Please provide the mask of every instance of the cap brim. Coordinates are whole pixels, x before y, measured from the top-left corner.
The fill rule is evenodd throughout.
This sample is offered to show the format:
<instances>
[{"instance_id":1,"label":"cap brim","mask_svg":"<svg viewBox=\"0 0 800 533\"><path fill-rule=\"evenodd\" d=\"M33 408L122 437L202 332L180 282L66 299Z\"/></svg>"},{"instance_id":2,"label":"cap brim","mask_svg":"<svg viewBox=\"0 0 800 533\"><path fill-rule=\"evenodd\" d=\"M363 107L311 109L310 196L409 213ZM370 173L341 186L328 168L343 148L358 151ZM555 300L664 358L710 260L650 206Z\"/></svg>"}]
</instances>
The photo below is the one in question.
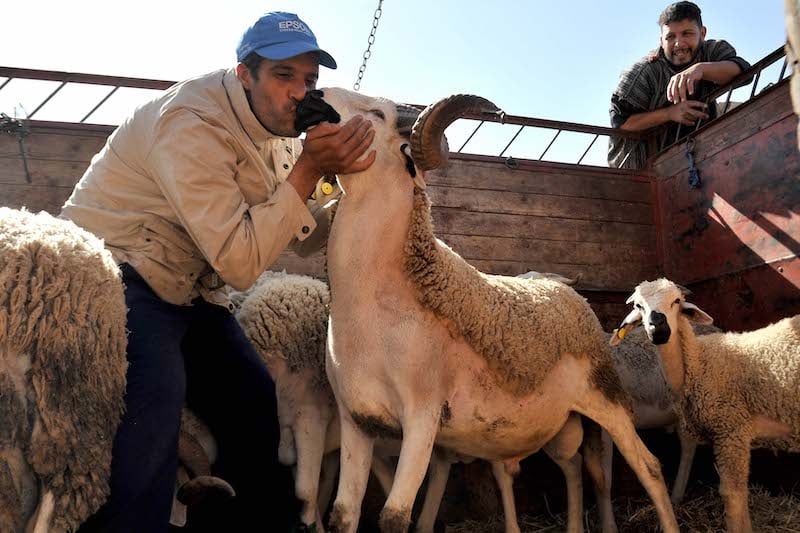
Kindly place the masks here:
<instances>
[{"instance_id":1,"label":"cap brim","mask_svg":"<svg viewBox=\"0 0 800 533\"><path fill-rule=\"evenodd\" d=\"M253 50L262 57L272 60L281 60L291 58L309 52L318 52L320 65L333 69L337 69L337 63L331 55L310 43L300 42L294 42L278 43Z\"/></svg>"}]
</instances>

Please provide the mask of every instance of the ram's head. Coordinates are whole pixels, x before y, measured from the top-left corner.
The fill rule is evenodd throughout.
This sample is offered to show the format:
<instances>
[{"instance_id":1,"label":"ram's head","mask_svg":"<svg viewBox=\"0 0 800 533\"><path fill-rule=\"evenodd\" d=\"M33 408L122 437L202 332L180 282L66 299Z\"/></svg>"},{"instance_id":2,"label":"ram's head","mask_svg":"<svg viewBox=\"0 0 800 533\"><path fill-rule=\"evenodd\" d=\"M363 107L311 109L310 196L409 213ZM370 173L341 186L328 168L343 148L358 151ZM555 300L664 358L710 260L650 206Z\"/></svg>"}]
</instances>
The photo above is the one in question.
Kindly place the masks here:
<instances>
[{"instance_id":1,"label":"ram's head","mask_svg":"<svg viewBox=\"0 0 800 533\"><path fill-rule=\"evenodd\" d=\"M356 115L362 115L373 122L376 135L371 148L377 151L376 163L366 172L373 173L376 169L381 175L403 168L421 189L425 187L422 172L440 167L446 164L448 156L448 147L444 134L445 129L454 121L462 116L480 113L500 113L499 109L486 99L471 95L456 95L443 99L421 111L414 107L396 103L383 98L376 98L339 88L326 88L321 90L323 100L339 114L343 124Z\"/></svg>"}]
</instances>

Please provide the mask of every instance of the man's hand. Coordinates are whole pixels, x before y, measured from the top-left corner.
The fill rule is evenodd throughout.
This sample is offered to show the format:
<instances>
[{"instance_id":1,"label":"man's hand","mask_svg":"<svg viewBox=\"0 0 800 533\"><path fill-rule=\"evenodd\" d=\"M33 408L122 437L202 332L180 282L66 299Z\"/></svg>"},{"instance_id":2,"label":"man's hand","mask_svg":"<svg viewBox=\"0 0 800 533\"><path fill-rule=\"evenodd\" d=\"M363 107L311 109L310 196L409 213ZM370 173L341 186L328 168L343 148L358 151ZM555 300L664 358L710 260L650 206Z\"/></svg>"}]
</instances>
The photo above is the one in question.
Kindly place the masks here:
<instances>
[{"instance_id":1,"label":"man's hand","mask_svg":"<svg viewBox=\"0 0 800 533\"><path fill-rule=\"evenodd\" d=\"M702 80L704 75L704 63L698 63L671 77L667 87L667 100L673 103L677 103L686 102L695 92L696 84Z\"/></svg>"},{"instance_id":2,"label":"man's hand","mask_svg":"<svg viewBox=\"0 0 800 533\"><path fill-rule=\"evenodd\" d=\"M363 171L370 167L375 161L377 151L373 150L365 157L360 159L366 152L374 138L375 132L370 121L366 120L361 116L355 116L342 126L323 122L311 129L307 132L302 152L287 181L293 185L303 200L310 195L318 179L323 175L346 174Z\"/></svg>"},{"instance_id":3,"label":"man's hand","mask_svg":"<svg viewBox=\"0 0 800 533\"><path fill-rule=\"evenodd\" d=\"M366 151L374 138L375 133L371 122L360 116L355 116L342 126L332 124L324 122L308 131L298 163L304 159L322 175L345 174L359 172L367 169L374 162L375 156L374 150L365 158L359 161Z\"/></svg>"},{"instance_id":4,"label":"man's hand","mask_svg":"<svg viewBox=\"0 0 800 533\"><path fill-rule=\"evenodd\" d=\"M669 119L684 125L694 125L698 119L706 120L709 116L705 111L707 107L703 102L692 100L687 100L680 103L674 104L668 108Z\"/></svg>"}]
</instances>

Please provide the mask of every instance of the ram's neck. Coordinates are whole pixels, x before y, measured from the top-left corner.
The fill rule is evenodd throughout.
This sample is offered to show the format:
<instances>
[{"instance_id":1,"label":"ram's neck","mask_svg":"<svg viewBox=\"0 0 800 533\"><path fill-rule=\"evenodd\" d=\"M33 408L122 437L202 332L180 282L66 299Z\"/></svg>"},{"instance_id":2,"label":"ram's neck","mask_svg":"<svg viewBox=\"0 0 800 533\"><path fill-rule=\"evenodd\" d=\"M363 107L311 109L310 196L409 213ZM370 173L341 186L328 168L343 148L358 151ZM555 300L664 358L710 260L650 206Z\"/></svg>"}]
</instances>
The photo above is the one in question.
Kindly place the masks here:
<instances>
[{"instance_id":1,"label":"ram's neck","mask_svg":"<svg viewBox=\"0 0 800 533\"><path fill-rule=\"evenodd\" d=\"M355 190L342 198L336 212L328 244L328 271L332 286L356 285L362 287L383 283L402 274L402 261L404 244L407 238L410 214L413 206L413 185L411 181L385 179L381 187L373 187Z\"/></svg>"}]
</instances>

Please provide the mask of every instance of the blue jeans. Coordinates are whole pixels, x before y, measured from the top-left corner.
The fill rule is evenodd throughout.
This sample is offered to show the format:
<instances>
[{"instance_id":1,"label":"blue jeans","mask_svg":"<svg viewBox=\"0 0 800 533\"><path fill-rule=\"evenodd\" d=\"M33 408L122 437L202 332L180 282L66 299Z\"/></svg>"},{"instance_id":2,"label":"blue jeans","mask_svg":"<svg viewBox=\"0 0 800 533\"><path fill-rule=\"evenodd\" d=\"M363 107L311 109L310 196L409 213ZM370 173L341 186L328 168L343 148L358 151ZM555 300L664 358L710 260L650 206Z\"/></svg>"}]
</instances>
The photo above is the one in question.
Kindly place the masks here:
<instances>
[{"instance_id":1,"label":"blue jeans","mask_svg":"<svg viewBox=\"0 0 800 533\"><path fill-rule=\"evenodd\" d=\"M225 479L236 489L237 498L190 511L186 531L286 531L299 510L294 494L291 472L277 461L279 431L274 384L259 356L252 347L233 316L225 309L198 299L190 306L176 306L161 300L131 266L122 264L128 313L127 383L124 414L113 444L110 496L105 505L81 527L80 532L167 532L177 466L177 447L181 408L185 401L208 425L217 439L218 456L213 473Z\"/></svg>"}]
</instances>

